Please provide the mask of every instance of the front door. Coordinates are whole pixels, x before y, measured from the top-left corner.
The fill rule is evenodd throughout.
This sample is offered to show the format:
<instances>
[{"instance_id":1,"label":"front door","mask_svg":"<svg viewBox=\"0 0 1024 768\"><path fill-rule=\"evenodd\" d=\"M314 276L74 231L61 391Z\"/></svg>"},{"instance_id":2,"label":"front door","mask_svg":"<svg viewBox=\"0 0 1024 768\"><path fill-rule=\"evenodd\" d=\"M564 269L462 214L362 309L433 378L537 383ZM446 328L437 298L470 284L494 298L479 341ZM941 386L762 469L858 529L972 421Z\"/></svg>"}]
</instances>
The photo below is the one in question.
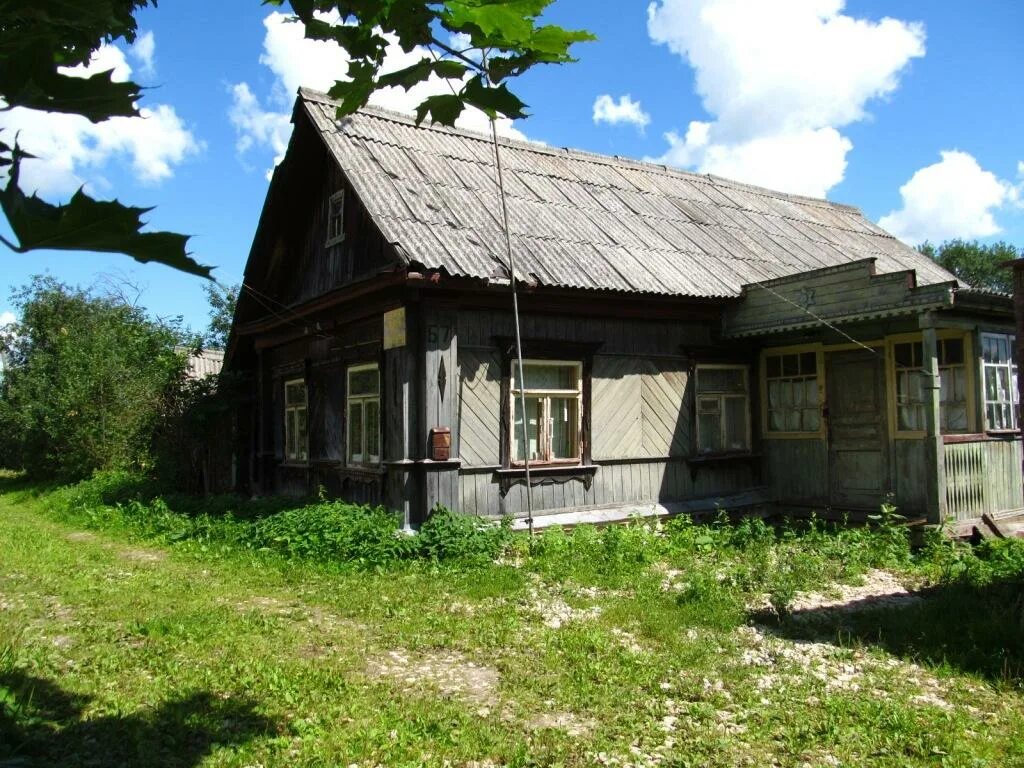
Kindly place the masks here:
<instances>
[{"instance_id":1,"label":"front door","mask_svg":"<svg viewBox=\"0 0 1024 768\"><path fill-rule=\"evenodd\" d=\"M882 356L866 350L830 353L826 358L829 451L830 501L833 507L853 509L878 509L889 489L889 470Z\"/></svg>"}]
</instances>

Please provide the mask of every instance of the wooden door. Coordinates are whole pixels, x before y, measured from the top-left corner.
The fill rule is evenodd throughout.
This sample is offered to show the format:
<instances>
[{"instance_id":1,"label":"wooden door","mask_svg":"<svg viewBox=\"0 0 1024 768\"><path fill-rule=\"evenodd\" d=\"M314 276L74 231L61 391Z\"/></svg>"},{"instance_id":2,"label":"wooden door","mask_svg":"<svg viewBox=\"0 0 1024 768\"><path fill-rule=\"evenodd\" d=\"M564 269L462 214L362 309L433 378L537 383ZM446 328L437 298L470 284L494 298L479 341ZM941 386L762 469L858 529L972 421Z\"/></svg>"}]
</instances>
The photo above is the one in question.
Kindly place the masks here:
<instances>
[{"instance_id":1,"label":"wooden door","mask_svg":"<svg viewBox=\"0 0 1024 768\"><path fill-rule=\"evenodd\" d=\"M832 507L877 510L889 488L889 466L882 356L865 351L830 353L826 359L829 452L830 500Z\"/></svg>"}]
</instances>

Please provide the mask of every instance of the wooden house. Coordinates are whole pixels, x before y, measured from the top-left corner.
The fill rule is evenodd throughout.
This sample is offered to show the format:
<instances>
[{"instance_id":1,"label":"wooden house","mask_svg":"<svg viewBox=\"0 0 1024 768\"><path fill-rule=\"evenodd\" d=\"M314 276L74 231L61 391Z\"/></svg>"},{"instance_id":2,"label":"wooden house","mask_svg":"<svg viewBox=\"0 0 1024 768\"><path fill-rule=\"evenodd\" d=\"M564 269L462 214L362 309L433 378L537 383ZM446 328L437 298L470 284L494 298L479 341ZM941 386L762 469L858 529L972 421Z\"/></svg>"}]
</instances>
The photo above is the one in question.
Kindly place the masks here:
<instances>
[{"instance_id":1,"label":"wooden house","mask_svg":"<svg viewBox=\"0 0 1024 768\"><path fill-rule=\"evenodd\" d=\"M332 102L321 93L301 90L293 113L294 130L287 155L274 174L248 262L225 367L251 373L252 396L241 417L239 475L253 493L308 493L322 486L333 495L392 506L414 526L438 503L468 514L523 517L526 509L524 459L530 459L535 514L581 519L738 506L756 501L820 509L875 509L889 498L906 513L966 517L1023 506L1011 298L970 290L925 256L901 243L851 207L619 158L503 139L501 146L519 285L525 376L515 371L510 289L490 138L459 130L416 124L406 116L369 108L339 122ZM526 413L516 404L525 386ZM528 445L519 437L526 417Z\"/></svg>"}]
</instances>

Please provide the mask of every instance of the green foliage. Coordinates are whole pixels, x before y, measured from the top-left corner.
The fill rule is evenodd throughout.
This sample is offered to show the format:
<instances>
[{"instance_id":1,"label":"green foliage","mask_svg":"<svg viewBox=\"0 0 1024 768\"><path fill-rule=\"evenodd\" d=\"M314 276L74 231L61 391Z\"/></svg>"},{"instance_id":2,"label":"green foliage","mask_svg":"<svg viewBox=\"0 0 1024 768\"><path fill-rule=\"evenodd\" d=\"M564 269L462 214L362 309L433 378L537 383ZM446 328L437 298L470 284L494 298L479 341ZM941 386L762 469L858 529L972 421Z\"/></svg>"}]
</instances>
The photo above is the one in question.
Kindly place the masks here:
<instances>
[{"instance_id":1,"label":"green foliage","mask_svg":"<svg viewBox=\"0 0 1024 768\"><path fill-rule=\"evenodd\" d=\"M144 469L150 466L150 442L168 397L182 382L186 357L175 349L185 339L180 328L148 319L142 309L117 296L101 296L65 285L50 278L39 277L12 297L22 316L5 341L9 362L0 394L0 419L10 462L35 478L77 479L100 469Z\"/></svg>"},{"instance_id":2,"label":"green foliage","mask_svg":"<svg viewBox=\"0 0 1024 768\"><path fill-rule=\"evenodd\" d=\"M83 116L95 123L114 117L138 116L136 103L142 91L134 82L114 82L111 71L97 73L85 78L67 74L63 69L86 64L101 44L118 40L133 43L138 28L133 14L150 3L146 0L97 0L84 3L69 3L62 0L2 0L0 10L0 98L8 108L20 107ZM140 262L155 261L189 273L209 277L211 269L198 263L186 253L187 236L168 232L142 232L142 217L149 209L126 206L117 201L97 201L80 189L65 205L53 205L25 192L19 186L20 163L27 155L16 146L16 138L6 137L6 143L0 141L0 167L8 166L8 178L0 194L0 204L18 243L0 240L18 254L42 249L125 253Z\"/></svg>"},{"instance_id":3,"label":"green foliage","mask_svg":"<svg viewBox=\"0 0 1024 768\"><path fill-rule=\"evenodd\" d=\"M278 552L288 557L308 559L324 562L349 563L362 567L381 567L409 557L415 550L415 540L401 531L396 515L381 507L359 506L334 500L283 512L257 522L252 530L251 541L256 547Z\"/></svg>"},{"instance_id":4,"label":"green foliage","mask_svg":"<svg viewBox=\"0 0 1024 768\"><path fill-rule=\"evenodd\" d=\"M452 125L467 106L477 107L491 117L524 118L526 106L503 82L541 64L573 62L568 49L575 43L594 39L590 33L540 23L540 17L554 0L443 0L435 3L422 0L398 0L342 2L335 0L290 0L291 8L304 25L307 39L334 41L346 50L351 60L345 81L337 80L329 95L340 100L339 117L352 113L367 103L372 93L379 88L399 86L407 90L434 76L448 82L453 93L428 97L417 107L417 122L429 116L435 121ZM387 46L395 40L406 52L419 48L427 54L408 68L389 73L381 73ZM469 43L457 50L450 43L455 34ZM333 24L325 20L335 13L347 23ZM283 5L285 0L267 0L273 5Z\"/></svg>"},{"instance_id":5,"label":"green foliage","mask_svg":"<svg viewBox=\"0 0 1024 768\"><path fill-rule=\"evenodd\" d=\"M487 564L499 557L507 546L511 538L510 520L505 520L498 524L477 517L457 514L439 504L421 527L417 540L421 555L436 560L450 560L473 564Z\"/></svg>"},{"instance_id":6,"label":"green foliage","mask_svg":"<svg viewBox=\"0 0 1024 768\"><path fill-rule=\"evenodd\" d=\"M141 88L132 82L114 82L109 71L82 78L67 74L61 69L86 64L101 43L121 39L128 43L135 41L137 24L133 14L150 3L146 0L91 0L87 3L69 3L62 0L4 0L0 5L0 14L5 21L0 28L0 96L7 104L46 111L83 115L93 122L101 122L111 116L134 116Z\"/></svg>"},{"instance_id":7,"label":"green foliage","mask_svg":"<svg viewBox=\"0 0 1024 768\"><path fill-rule=\"evenodd\" d=\"M36 195L26 196L19 186L20 162L27 154L14 147L7 184L0 192L0 205L17 240L17 245L0 236L1 241L17 254L36 250L85 250L99 252L125 253L141 263L155 261L189 273L209 277L210 268L199 264L185 253L188 236L167 232L140 232L144 224L140 217L152 209L129 207L117 201L96 201L80 188L65 205L54 205L43 200ZM0 155L6 148L0 143Z\"/></svg>"},{"instance_id":8,"label":"green foliage","mask_svg":"<svg viewBox=\"0 0 1024 768\"><path fill-rule=\"evenodd\" d=\"M937 247L928 241L917 247L919 251L928 256L972 287L1008 293L1012 292L1012 271L1002 266L1004 262L1020 258L1024 255L1020 249L1008 243L1000 242L986 245L978 242L955 239L943 243Z\"/></svg>"},{"instance_id":9,"label":"green foliage","mask_svg":"<svg viewBox=\"0 0 1024 768\"><path fill-rule=\"evenodd\" d=\"M226 349L234 318L240 287L239 285L227 286L214 282L203 285L210 307L208 328L204 341L204 345L211 348Z\"/></svg>"}]
</instances>

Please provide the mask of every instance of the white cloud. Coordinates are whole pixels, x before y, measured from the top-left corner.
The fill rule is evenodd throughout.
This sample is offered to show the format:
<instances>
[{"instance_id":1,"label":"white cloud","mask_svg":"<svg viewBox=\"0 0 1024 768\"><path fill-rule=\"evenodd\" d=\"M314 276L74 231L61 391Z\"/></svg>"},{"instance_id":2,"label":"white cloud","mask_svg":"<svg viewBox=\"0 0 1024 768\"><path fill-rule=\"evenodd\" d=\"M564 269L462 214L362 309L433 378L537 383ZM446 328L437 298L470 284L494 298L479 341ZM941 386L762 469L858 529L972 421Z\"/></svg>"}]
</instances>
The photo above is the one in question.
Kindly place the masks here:
<instances>
[{"instance_id":1,"label":"white cloud","mask_svg":"<svg viewBox=\"0 0 1024 768\"><path fill-rule=\"evenodd\" d=\"M289 21L289 15L273 11L263 21L266 31L260 62L273 72L276 80L269 98L262 103L245 81L231 86L232 100L229 115L238 135L237 148L241 154L257 146L270 148L275 154L274 164L282 158L290 133L290 118L292 103L299 86L327 92L337 79L344 79L348 66L347 53L333 42L306 40L302 24ZM415 107L428 96L451 92L448 82L434 76L407 91L400 87L384 88L373 93L370 100L371 105L406 113L415 113ZM387 47L383 72L396 71L431 56L426 49L418 46L407 53L395 41ZM481 132L490 132L490 123L485 114L474 108L463 112L456 124L460 127ZM526 139L509 120L498 120L498 133L511 138Z\"/></svg>"},{"instance_id":2,"label":"white cloud","mask_svg":"<svg viewBox=\"0 0 1024 768\"><path fill-rule=\"evenodd\" d=\"M130 55L139 62L142 74L150 77L155 75L155 37L153 31L148 31L138 36L129 50Z\"/></svg>"},{"instance_id":3,"label":"white cloud","mask_svg":"<svg viewBox=\"0 0 1024 768\"><path fill-rule=\"evenodd\" d=\"M899 85L899 77L911 59L925 55L923 26L889 18L876 22L844 15L844 0L789 0L771 3L760 0L657 0L648 6L648 31L651 39L687 60L695 70L697 92L714 121L691 123L684 138L674 132L666 135L670 147L660 161L798 193L821 196L842 180L852 143L838 132L841 127L866 118L868 101L890 96Z\"/></svg>"},{"instance_id":4,"label":"white cloud","mask_svg":"<svg viewBox=\"0 0 1024 768\"><path fill-rule=\"evenodd\" d=\"M282 160L286 151L292 128L289 113L264 110L247 84L243 82L231 87L233 101L229 114L229 118L237 133L236 148L239 154L244 154L255 145L267 146L271 148L275 155L273 162L275 166Z\"/></svg>"},{"instance_id":5,"label":"white cloud","mask_svg":"<svg viewBox=\"0 0 1024 768\"><path fill-rule=\"evenodd\" d=\"M620 96L617 103L610 94L602 94L594 101L592 119L595 124L604 122L614 125L622 123L632 124L642 131L650 122L650 115L643 110L639 101L634 101L629 94Z\"/></svg>"},{"instance_id":6,"label":"white cloud","mask_svg":"<svg viewBox=\"0 0 1024 768\"><path fill-rule=\"evenodd\" d=\"M4 328L16 322L17 318L13 312L9 311L5 311L0 314L0 329Z\"/></svg>"},{"instance_id":7,"label":"white cloud","mask_svg":"<svg viewBox=\"0 0 1024 768\"><path fill-rule=\"evenodd\" d=\"M140 109L138 118L116 117L95 125L82 116L17 108L0 113L0 131L4 131L9 141L17 131L19 144L36 158L25 160L22 166L22 187L29 192L36 191L46 197L66 196L85 183L107 185L102 172L114 158L126 156L137 181L146 184L158 183L172 176L175 166L201 151L203 146L170 105L158 104ZM123 52L111 45L102 45L87 65L66 69L69 74L86 77L96 72L113 70L112 78L119 81L127 80L133 72Z\"/></svg>"},{"instance_id":8,"label":"white cloud","mask_svg":"<svg viewBox=\"0 0 1024 768\"><path fill-rule=\"evenodd\" d=\"M1019 202L1019 189L1009 182L1000 179L993 173L982 168L974 157L966 152L953 150L941 152L941 161L918 170L900 189L903 207L891 212L879 221L880 226L907 243L915 245L927 240L938 241L954 238L974 238L994 235L1002 231L994 216L999 209Z\"/></svg>"},{"instance_id":9,"label":"white cloud","mask_svg":"<svg viewBox=\"0 0 1024 768\"><path fill-rule=\"evenodd\" d=\"M94 53L86 64L73 67L62 67L58 70L63 74L78 77L86 78L100 72L112 71L111 80L118 82L124 82L131 76L132 70L125 57L124 53L115 46L104 44Z\"/></svg>"}]
</instances>

